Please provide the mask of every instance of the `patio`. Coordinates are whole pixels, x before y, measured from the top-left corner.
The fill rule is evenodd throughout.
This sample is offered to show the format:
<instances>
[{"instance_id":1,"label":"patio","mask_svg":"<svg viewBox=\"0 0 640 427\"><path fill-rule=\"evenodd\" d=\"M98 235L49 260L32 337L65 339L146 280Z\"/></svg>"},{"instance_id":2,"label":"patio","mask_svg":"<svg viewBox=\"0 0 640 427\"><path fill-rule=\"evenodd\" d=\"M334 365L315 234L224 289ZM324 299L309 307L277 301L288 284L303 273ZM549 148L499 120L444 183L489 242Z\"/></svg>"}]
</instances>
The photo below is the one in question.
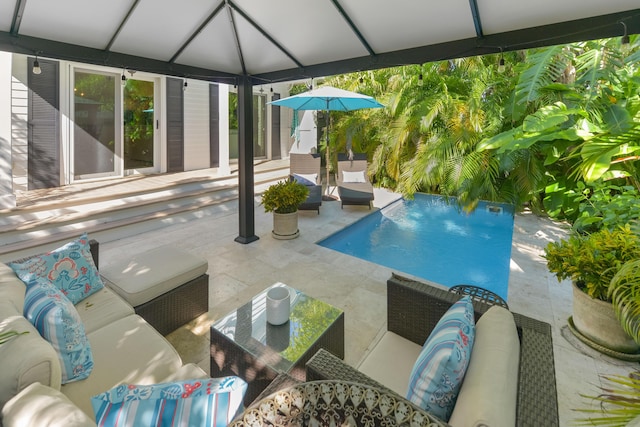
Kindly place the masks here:
<instances>
[{"instance_id":1,"label":"patio","mask_svg":"<svg viewBox=\"0 0 640 427\"><path fill-rule=\"evenodd\" d=\"M164 219L162 228L152 230L148 228L129 228L127 237L121 238L122 233L108 231L90 234L101 242L101 266L164 244L171 244L204 257L209 261L210 287L209 312L167 336L186 362L195 362L209 373L209 327L211 323L246 302L254 295L274 283L280 281L345 310L345 362L356 366L385 328L386 281L392 270L318 246L315 242L369 213L365 207L347 207L341 210L339 202L323 202L319 216L315 211L300 212L300 237L287 242L271 238L271 215L263 212L256 199L256 235L261 238L249 246L234 242L238 228L237 200ZM560 425L568 425L577 415L572 410L586 405L579 393L596 393L600 374L627 374L638 367L635 363L619 361L586 348L562 333L571 312L571 288L569 283L558 284L556 278L548 272L540 255L547 242L561 237L565 232L561 226L528 213L516 215L515 219L508 303L512 310L552 324L560 417ZM394 200L395 195L376 189L374 205L379 208Z\"/></svg>"}]
</instances>

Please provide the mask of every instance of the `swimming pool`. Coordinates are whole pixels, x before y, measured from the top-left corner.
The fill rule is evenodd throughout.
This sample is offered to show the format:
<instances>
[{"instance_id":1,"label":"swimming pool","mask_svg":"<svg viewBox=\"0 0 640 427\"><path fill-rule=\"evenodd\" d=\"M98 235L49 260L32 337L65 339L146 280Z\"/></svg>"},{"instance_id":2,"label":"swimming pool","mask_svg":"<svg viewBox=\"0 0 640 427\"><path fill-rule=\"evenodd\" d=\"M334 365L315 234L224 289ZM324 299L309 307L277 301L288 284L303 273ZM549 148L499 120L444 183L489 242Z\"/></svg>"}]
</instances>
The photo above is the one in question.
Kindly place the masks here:
<instances>
[{"instance_id":1,"label":"swimming pool","mask_svg":"<svg viewBox=\"0 0 640 427\"><path fill-rule=\"evenodd\" d=\"M450 287L459 284L469 284L489 289L507 300L514 213L512 206L498 203L480 202L477 209L469 214L460 210L455 203L448 204L443 197L425 194L416 194L414 200L401 200L369 215L318 243L322 246L406 273Z\"/></svg>"}]
</instances>

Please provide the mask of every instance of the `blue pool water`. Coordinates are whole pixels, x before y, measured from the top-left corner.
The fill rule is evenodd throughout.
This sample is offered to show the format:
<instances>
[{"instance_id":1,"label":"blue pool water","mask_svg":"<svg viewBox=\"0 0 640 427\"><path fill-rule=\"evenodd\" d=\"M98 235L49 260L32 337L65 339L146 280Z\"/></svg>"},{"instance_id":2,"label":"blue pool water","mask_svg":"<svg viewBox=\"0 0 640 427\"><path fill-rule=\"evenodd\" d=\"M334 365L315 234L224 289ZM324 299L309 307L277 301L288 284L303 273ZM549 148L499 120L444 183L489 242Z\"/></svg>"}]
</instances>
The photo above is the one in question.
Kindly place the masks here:
<instances>
[{"instance_id":1,"label":"blue pool water","mask_svg":"<svg viewBox=\"0 0 640 427\"><path fill-rule=\"evenodd\" d=\"M401 200L373 213L318 243L319 245L406 273L450 287L459 284L470 284L492 290L506 300L507 296L513 229L513 207L504 204L481 202L475 211L469 214L460 210L454 202L449 204L440 196L416 194L414 200Z\"/></svg>"}]
</instances>

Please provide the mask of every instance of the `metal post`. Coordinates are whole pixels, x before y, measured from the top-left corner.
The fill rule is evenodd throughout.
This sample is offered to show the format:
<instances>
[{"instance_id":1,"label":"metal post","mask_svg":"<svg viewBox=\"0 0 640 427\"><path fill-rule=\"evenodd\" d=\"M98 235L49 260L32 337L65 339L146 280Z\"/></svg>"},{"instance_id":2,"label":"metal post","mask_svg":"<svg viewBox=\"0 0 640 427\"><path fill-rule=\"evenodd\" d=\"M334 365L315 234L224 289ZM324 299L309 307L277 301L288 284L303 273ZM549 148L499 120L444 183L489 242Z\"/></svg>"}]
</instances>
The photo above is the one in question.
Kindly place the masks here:
<instances>
[{"instance_id":1,"label":"metal post","mask_svg":"<svg viewBox=\"0 0 640 427\"><path fill-rule=\"evenodd\" d=\"M238 171L239 209L239 235L234 241L244 244L250 243L259 239L255 234L254 189L254 170L253 159L254 155L253 144L253 96L251 79L247 76L239 77L238 88L238 142L239 146Z\"/></svg>"}]
</instances>

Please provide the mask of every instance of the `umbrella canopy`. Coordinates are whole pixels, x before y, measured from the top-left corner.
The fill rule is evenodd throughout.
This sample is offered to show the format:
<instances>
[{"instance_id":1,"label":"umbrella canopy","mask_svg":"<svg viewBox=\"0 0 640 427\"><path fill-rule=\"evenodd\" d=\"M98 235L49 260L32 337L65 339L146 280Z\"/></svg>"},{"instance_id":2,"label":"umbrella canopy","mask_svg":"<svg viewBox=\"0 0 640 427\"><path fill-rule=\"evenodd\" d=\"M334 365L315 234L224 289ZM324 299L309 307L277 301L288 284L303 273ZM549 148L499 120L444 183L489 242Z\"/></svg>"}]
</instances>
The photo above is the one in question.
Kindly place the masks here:
<instances>
[{"instance_id":1,"label":"umbrella canopy","mask_svg":"<svg viewBox=\"0 0 640 427\"><path fill-rule=\"evenodd\" d=\"M349 111L368 108L381 108L385 106L381 104L372 97L354 92L349 91L329 86L325 86L313 90L271 102L272 105L288 107L297 110L319 110L342 111Z\"/></svg>"},{"instance_id":2,"label":"umbrella canopy","mask_svg":"<svg viewBox=\"0 0 640 427\"><path fill-rule=\"evenodd\" d=\"M274 101L270 102L271 105L282 106L291 108L295 110L315 110L338 111L349 111L370 108L382 108L384 105L375 100L373 97L329 86L324 86L317 89ZM327 139L326 154L326 180L327 184L325 200L334 200L329 194L329 133L327 124L326 141Z\"/></svg>"}]
</instances>

